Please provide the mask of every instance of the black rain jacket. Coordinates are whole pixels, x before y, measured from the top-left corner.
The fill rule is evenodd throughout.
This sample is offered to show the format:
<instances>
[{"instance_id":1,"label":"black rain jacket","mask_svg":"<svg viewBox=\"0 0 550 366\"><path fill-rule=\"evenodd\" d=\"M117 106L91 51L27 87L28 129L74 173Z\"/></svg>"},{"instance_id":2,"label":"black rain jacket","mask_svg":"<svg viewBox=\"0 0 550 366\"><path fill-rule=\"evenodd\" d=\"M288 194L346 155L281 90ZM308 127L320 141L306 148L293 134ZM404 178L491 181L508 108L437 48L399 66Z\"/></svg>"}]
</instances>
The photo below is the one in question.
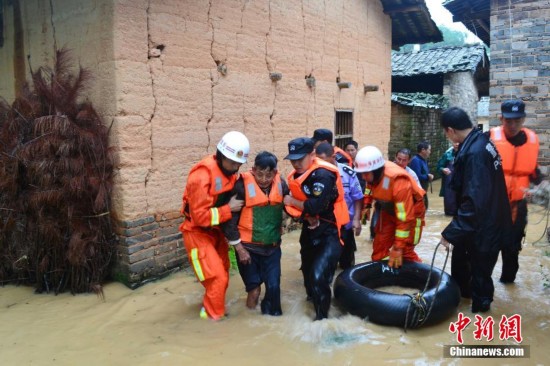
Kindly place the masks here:
<instances>
[{"instance_id":1,"label":"black rain jacket","mask_svg":"<svg viewBox=\"0 0 550 366\"><path fill-rule=\"evenodd\" d=\"M453 245L460 246L467 246L479 252L495 252L510 245L508 231L512 224L511 214L500 156L490 139L475 127L459 147L454 163L454 172L449 187L454 190L457 196L458 211L451 222L443 231L442 236Z\"/></svg>"}]
</instances>

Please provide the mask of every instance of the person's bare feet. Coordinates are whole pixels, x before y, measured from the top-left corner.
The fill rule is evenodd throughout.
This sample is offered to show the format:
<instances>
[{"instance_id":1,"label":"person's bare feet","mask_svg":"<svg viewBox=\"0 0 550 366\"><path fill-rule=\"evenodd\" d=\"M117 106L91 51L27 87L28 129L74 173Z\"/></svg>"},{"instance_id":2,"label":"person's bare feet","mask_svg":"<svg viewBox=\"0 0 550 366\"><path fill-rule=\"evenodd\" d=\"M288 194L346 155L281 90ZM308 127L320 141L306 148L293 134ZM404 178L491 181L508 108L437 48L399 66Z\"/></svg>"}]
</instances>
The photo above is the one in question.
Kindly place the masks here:
<instances>
[{"instance_id":1,"label":"person's bare feet","mask_svg":"<svg viewBox=\"0 0 550 366\"><path fill-rule=\"evenodd\" d=\"M258 287L248 292L248 294L246 302L246 306L250 309L255 309L259 301L260 292L261 290L259 286Z\"/></svg>"}]
</instances>

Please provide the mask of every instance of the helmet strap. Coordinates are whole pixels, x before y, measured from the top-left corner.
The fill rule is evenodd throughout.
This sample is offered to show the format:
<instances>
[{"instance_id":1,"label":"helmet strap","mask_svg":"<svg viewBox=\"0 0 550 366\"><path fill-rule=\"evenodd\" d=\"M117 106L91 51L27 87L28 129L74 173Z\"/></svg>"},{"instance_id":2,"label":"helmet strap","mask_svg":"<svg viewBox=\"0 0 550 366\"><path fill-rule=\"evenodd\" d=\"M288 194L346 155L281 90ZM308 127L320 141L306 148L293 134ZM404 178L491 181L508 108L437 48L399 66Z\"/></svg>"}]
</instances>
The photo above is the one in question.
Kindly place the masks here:
<instances>
[{"instance_id":1,"label":"helmet strap","mask_svg":"<svg viewBox=\"0 0 550 366\"><path fill-rule=\"evenodd\" d=\"M222 172L226 177L230 177L236 173L228 170L224 168L223 163L223 159L231 160L226 157L218 150L217 149L216 155L216 159L218 166Z\"/></svg>"},{"instance_id":2,"label":"helmet strap","mask_svg":"<svg viewBox=\"0 0 550 366\"><path fill-rule=\"evenodd\" d=\"M384 166L381 167L372 171L373 175L373 184L376 185L381 179L383 175L384 171Z\"/></svg>"}]
</instances>

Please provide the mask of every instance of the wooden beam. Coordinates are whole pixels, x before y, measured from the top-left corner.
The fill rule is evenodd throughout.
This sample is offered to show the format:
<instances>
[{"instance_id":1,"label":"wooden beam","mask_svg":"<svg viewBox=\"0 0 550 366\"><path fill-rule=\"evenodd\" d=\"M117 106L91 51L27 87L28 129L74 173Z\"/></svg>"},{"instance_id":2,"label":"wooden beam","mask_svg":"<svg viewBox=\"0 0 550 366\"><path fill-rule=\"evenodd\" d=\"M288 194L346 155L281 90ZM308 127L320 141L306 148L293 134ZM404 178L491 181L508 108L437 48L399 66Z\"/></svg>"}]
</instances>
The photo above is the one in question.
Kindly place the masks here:
<instances>
[{"instance_id":1,"label":"wooden beam","mask_svg":"<svg viewBox=\"0 0 550 366\"><path fill-rule=\"evenodd\" d=\"M485 19L479 19L478 18L477 23L483 30L489 34L490 34L490 26L486 23Z\"/></svg>"},{"instance_id":2,"label":"wooden beam","mask_svg":"<svg viewBox=\"0 0 550 366\"><path fill-rule=\"evenodd\" d=\"M406 5L390 7L390 8L384 10L384 13L390 15L390 16L396 14L421 11L421 7L417 4L415 5Z\"/></svg>"}]
</instances>

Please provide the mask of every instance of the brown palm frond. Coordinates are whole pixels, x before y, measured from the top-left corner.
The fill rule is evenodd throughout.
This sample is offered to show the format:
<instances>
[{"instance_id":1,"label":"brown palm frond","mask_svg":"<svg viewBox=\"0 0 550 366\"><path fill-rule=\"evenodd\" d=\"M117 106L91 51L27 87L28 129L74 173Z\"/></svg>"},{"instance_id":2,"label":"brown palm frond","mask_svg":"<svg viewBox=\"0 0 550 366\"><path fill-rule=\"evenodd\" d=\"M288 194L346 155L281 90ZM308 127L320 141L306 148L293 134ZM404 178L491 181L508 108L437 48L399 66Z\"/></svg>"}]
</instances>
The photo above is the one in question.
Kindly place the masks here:
<instances>
[{"instance_id":1,"label":"brown palm frond","mask_svg":"<svg viewBox=\"0 0 550 366\"><path fill-rule=\"evenodd\" d=\"M101 283L108 275L115 245L109 216L97 215L109 211L113 166L108 141L108 131L91 104L79 102L92 75L87 70L74 66L69 50L57 50L53 68L42 67L32 73L32 85L27 85L18 93L19 97L10 105L0 100L0 206L10 210L10 220L0 220L0 282L21 278L35 285L37 292L48 291L61 292L68 289L73 293L92 291L102 294ZM23 256L27 258L25 265L13 266L14 261Z\"/></svg>"}]
</instances>

